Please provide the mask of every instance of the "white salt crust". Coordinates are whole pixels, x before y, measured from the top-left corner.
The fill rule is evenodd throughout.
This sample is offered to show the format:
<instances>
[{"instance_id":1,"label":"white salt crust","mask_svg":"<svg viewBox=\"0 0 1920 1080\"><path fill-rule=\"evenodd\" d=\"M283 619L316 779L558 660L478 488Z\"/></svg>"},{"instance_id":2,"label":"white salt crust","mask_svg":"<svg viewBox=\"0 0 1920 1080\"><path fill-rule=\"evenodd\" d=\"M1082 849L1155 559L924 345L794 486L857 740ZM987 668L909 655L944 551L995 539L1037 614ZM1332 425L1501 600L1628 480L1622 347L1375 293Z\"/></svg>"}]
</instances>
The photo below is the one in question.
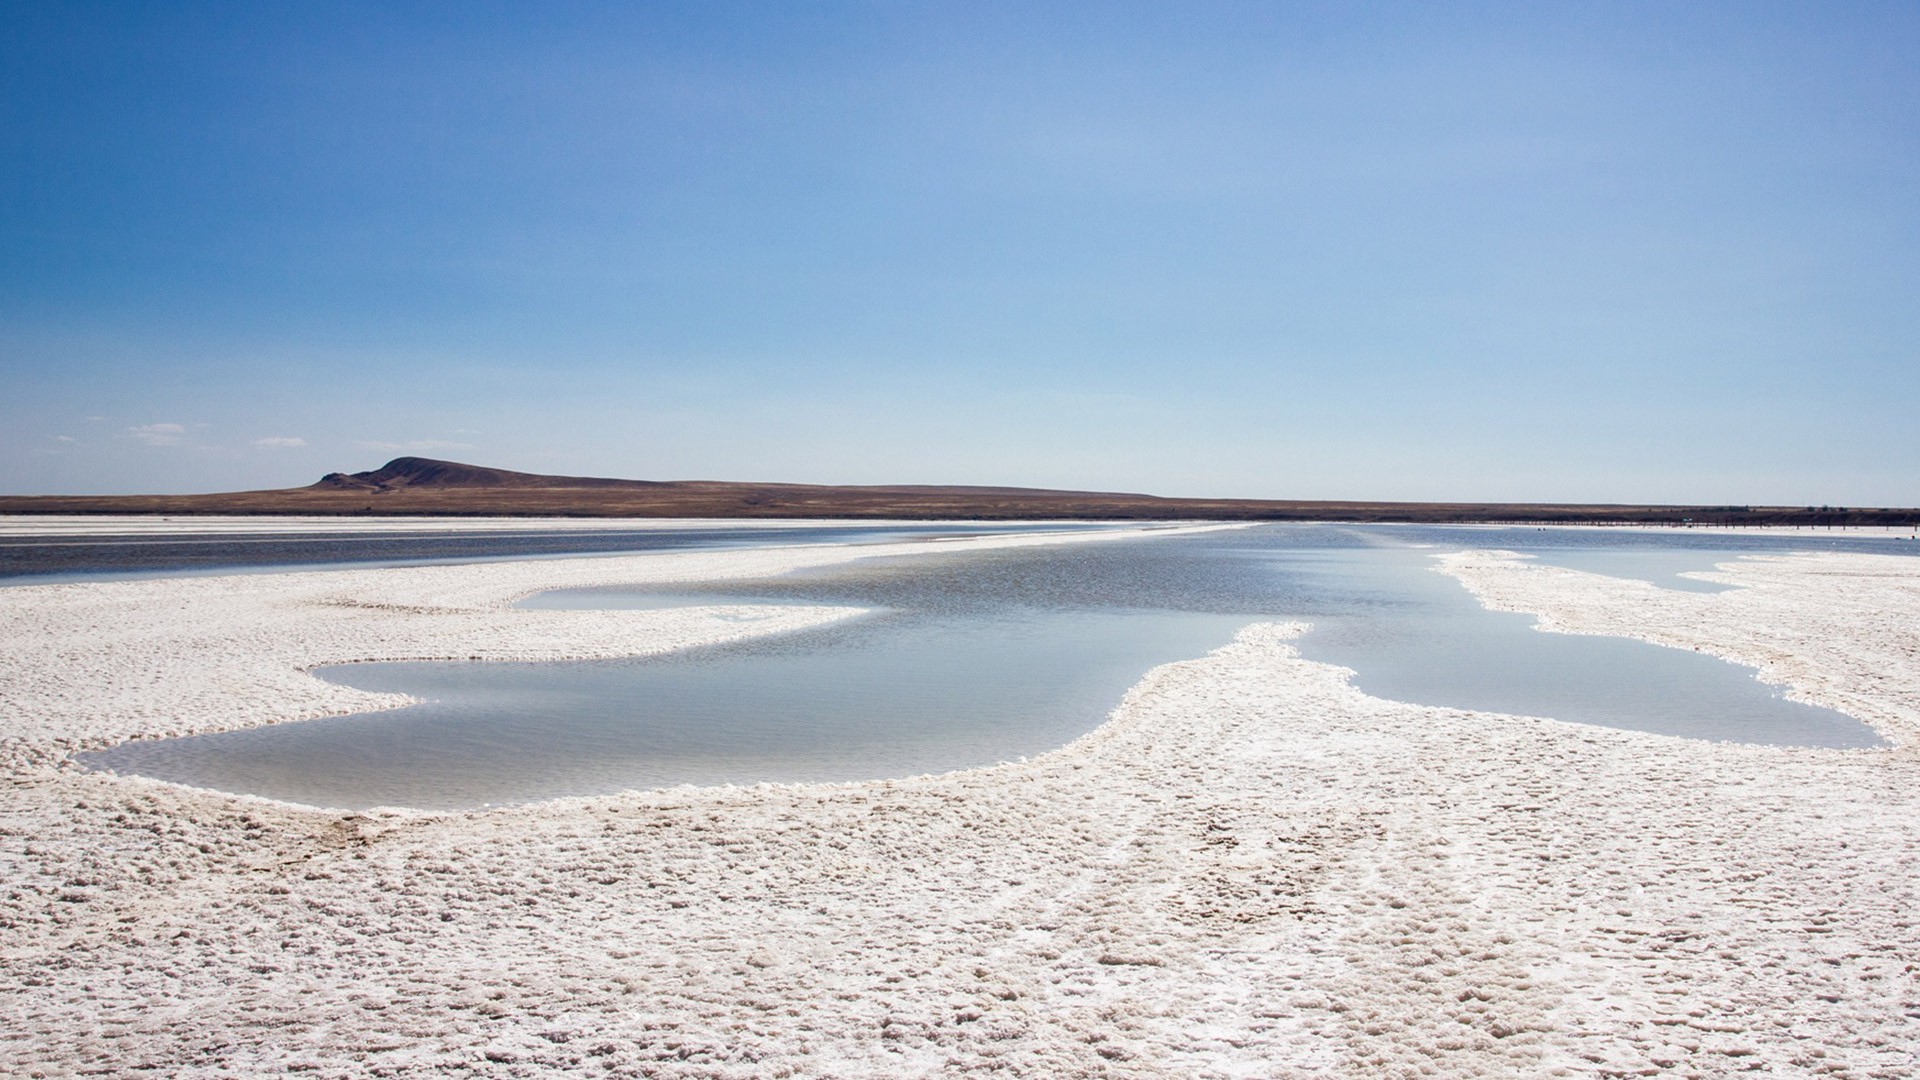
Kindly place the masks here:
<instances>
[{"instance_id":1,"label":"white salt crust","mask_svg":"<svg viewBox=\"0 0 1920 1080\"><path fill-rule=\"evenodd\" d=\"M473 814L327 812L83 772L59 762L75 746L366 708L375 699L301 674L309 666L360 657L604 655L654 649L735 632L706 612L523 612L502 605L534 589L607 581L752 574L851 554L810 549L0 589L0 672L8 785L0 795L0 1069L19 1074L434 1076L896 1077L973 1073L1044 1077L1703 1075L1914 1076L1920 1037L1920 794L1913 740L1920 720L1920 559L1836 554L1739 561L1714 575L1746 589L1684 594L1475 552L1445 566L1495 607L1541 612L1557 630L1630 634L1766 665L1769 676L1875 724L1892 750L1824 751L1725 745L1381 701L1355 692L1341 669L1301 660L1288 642L1301 627L1257 624L1211 655L1149 672L1105 726L1059 751L1019 764L882 783L669 790Z\"/></svg>"}]
</instances>

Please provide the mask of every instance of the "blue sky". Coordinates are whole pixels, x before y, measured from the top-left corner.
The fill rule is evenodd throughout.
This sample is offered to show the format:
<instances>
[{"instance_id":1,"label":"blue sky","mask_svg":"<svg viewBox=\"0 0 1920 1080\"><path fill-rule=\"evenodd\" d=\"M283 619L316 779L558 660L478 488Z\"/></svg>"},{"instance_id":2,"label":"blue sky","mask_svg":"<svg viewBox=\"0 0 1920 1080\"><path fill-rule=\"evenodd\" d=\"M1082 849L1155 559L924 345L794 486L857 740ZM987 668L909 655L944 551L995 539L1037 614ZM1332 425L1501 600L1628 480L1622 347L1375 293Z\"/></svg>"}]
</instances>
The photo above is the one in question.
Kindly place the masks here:
<instances>
[{"instance_id":1,"label":"blue sky","mask_svg":"<svg viewBox=\"0 0 1920 1080\"><path fill-rule=\"evenodd\" d=\"M192 491L288 486L409 452L536 471L652 478L1006 484L1257 497L1916 505L1920 492L1920 8L1910 4L1108 4L166 5L12 4L0 56L0 492Z\"/></svg>"}]
</instances>

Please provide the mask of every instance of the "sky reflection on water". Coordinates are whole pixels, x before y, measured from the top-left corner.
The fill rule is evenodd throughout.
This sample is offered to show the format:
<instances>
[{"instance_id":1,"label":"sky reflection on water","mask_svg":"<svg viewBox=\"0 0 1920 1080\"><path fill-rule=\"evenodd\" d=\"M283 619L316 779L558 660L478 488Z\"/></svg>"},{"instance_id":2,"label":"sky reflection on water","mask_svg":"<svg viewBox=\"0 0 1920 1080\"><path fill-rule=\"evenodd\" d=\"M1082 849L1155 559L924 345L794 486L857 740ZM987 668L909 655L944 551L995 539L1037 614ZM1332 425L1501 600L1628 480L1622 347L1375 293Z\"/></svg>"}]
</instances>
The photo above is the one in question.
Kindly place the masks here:
<instances>
[{"instance_id":1,"label":"sky reflection on water","mask_svg":"<svg viewBox=\"0 0 1920 1080\"><path fill-rule=\"evenodd\" d=\"M674 591L600 589L547 593L523 604L540 608L654 607L695 603L851 604L876 609L871 615L820 629L656 658L568 663L386 663L324 669L323 677L370 690L402 691L429 700L408 709L122 746L84 757L89 765L320 805L453 808L685 783L856 780L975 766L1048 751L1094 728L1149 668L1225 645L1238 627L1263 619L1307 619L1315 628L1298 643L1305 657L1353 668L1357 686L1373 695L1442 706L1542 716L1707 739L1838 747L1877 745L1871 729L1839 713L1786 700L1745 670L1712 657L1621 639L1538 633L1527 616L1485 611L1458 582L1432 570L1432 554L1464 545L1525 550L1564 566L1634 570L1666 587L1691 587L1673 574L1738 557L1723 537L1710 544L1592 535L1584 545L1530 531L1272 525L1195 536L866 560L759 581L733 581Z\"/></svg>"}]
</instances>

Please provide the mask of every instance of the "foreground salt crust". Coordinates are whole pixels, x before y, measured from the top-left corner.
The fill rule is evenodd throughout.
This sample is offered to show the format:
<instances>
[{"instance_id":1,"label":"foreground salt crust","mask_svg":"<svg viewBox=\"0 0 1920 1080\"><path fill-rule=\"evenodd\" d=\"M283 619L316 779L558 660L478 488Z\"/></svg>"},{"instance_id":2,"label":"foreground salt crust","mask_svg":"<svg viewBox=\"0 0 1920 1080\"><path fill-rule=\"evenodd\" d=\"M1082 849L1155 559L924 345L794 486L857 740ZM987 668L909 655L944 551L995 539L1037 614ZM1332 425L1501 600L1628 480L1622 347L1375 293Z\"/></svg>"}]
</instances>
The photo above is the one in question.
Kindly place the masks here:
<instances>
[{"instance_id":1,"label":"foreground salt crust","mask_svg":"<svg viewBox=\"0 0 1920 1080\"><path fill-rule=\"evenodd\" d=\"M1298 625L1255 625L1212 655L1150 672L1105 726L1057 753L989 769L871 784L678 789L479 814L339 814L85 773L58 764L64 750L140 733L205 729L361 705L300 683L299 667L355 656L597 654L705 638L716 626L502 610L504 597L606 573L648 578L758 573L814 550L378 571L0 592L9 789L0 798L0 989L7 995L0 1061L25 1075L158 1069L166 1075L383 1075L910 1076L987 1071L1019 1076L1504 1076L1652 1073L1912 1076L1920 1013L1919 825L1920 569L1902 557L1830 555L1738 562L1720 574L1747 589L1686 595L1472 552L1445 566L1491 604L1542 613L1556 629L1636 635L1767 664L1770 675L1876 724L1892 750L1822 751L1724 745L1387 702L1357 693L1342 670L1302 660L1289 643Z\"/></svg>"}]
</instances>

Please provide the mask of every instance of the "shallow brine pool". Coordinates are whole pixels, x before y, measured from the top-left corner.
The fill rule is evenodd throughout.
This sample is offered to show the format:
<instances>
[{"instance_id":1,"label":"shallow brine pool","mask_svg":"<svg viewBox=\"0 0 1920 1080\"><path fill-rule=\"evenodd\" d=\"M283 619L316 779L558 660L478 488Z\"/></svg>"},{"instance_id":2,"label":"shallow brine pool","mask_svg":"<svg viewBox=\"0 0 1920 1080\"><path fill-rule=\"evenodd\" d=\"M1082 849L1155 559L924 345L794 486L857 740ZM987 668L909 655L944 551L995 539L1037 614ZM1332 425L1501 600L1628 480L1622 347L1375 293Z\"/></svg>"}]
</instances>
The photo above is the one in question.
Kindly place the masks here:
<instances>
[{"instance_id":1,"label":"shallow brine pool","mask_svg":"<svg viewBox=\"0 0 1920 1080\"><path fill-rule=\"evenodd\" d=\"M738 603L834 604L872 608L872 614L823 628L656 658L562 663L392 663L323 668L322 677L370 690L405 692L427 700L410 708L190 738L139 742L81 756L87 765L322 806L460 808L680 784L861 780L963 768L1043 753L1095 728L1152 666L1206 654L1251 621L1301 618L1315 627L1298 643L1305 657L1351 667L1361 690L1397 700L1562 719L1707 739L1831 747L1876 746L1872 729L1839 713L1787 700L1747 670L1704 655L1621 639L1537 633L1528 616L1488 612L1456 581L1431 569L1435 552L1470 546L1529 550L1545 562L1648 578L1666 587L1718 587L1677 577L1756 549L1632 534L1569 545L1566 532L1273 525L1203 535L870 560L755 582L730 582L675 592L597 589L542 594L524 607L595 608Z\"/></svg>"}]
</instances>

